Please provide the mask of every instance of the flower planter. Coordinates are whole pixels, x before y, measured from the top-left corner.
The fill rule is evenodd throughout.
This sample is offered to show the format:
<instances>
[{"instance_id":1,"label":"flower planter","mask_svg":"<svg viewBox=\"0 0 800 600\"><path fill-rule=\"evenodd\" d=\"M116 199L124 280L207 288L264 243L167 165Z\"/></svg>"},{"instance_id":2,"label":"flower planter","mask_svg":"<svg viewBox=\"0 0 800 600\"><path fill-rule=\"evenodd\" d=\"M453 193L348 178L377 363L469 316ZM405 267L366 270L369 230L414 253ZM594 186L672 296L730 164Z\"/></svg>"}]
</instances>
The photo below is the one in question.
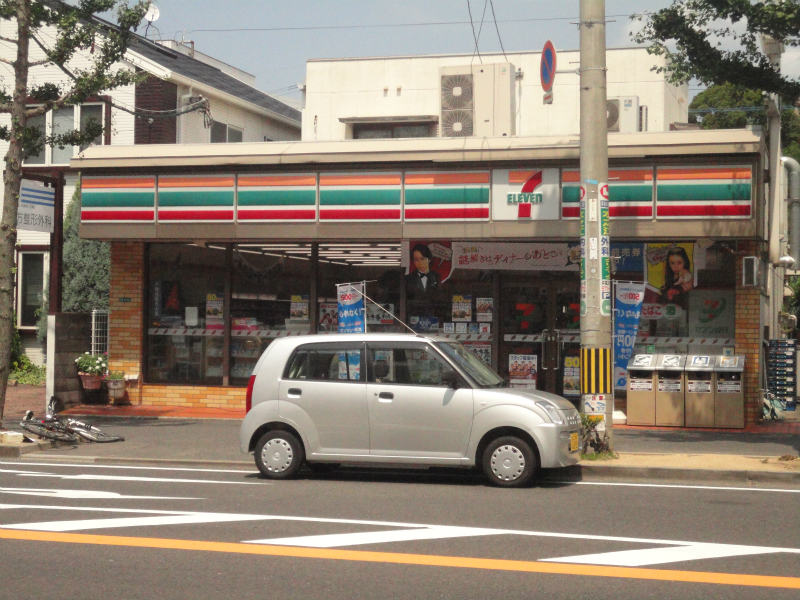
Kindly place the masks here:
<instances>
[{"instance_id":1,"label":"flower planter","mask_svg":"<svg viewBox=\"0 0 800 600\"><path fill-rule=\"evenodd\" d=\"M101 388L103 380L103 375L79 374L84 390L98 390Z\"/></svg>"},{"instance_id":2,"label":"flower planter","mask_svg":"<svg viewBox=\"0 0 800 600\"><path fill-rule=\"evenodd\" d=\"M106 386L108 391L109 397L113 400L120 399L124 397L126 389L126 383L124 379L106 379Z\"/></svg>"}]
</instances>

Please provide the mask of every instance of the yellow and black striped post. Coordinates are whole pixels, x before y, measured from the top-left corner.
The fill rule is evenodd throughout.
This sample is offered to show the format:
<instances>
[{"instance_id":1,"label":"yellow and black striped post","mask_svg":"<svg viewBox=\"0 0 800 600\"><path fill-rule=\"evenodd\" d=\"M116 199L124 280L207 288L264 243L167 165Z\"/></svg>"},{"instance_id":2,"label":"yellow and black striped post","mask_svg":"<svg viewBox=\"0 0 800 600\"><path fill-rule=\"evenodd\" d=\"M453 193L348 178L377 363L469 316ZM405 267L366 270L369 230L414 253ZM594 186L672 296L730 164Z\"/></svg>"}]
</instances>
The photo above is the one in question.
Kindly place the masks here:
<instances>
[{"instance_id":1,"label":"yellow and black striped post","mask_svg":"<svg viewBox=\"0 0 800 600\"><path fill-rule=\"evenodd\" d=\"M588 395L613 394L613 374L611 349L607 347L597 348L581 347L580 383L581 395Z\"/></svg>"}]
</instances>

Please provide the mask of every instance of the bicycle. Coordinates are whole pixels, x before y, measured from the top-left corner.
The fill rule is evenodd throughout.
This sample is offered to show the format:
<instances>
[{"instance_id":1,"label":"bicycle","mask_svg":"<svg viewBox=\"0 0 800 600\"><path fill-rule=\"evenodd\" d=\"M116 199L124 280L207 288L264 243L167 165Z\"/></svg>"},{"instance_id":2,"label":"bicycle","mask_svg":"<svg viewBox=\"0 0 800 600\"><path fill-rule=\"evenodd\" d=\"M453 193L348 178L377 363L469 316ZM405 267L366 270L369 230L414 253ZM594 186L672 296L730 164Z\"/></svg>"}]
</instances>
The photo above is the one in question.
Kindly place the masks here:
<instances>
[{"instance_id":1,"label":"bicycle","mask_svg":"<svg viewBox=\"0 0 800 600\"><path fill-rule=\"evenodd\" d=\"M98 443L106 443L124 441L124 437L106 433L96 426L68 417L58 416L55 412L55 404L52 398L48 403L45 417L40 420L33 420L33 411L29 410L20 425L23 429L40 437L74 443L80 439Z\"/></svg>"},{"instance_id":2,"label":"bicycle","mask_svg":"<svg viewBox=\"0 0 800 600\"><path fill-rule=\"evenodd\" d=\"M784 403L773 393L768 390L761 390L761 404L762 410L761 421L781 421L783 420L778 411L783 411L786 407Z\"/></svg>"}]
</instances>

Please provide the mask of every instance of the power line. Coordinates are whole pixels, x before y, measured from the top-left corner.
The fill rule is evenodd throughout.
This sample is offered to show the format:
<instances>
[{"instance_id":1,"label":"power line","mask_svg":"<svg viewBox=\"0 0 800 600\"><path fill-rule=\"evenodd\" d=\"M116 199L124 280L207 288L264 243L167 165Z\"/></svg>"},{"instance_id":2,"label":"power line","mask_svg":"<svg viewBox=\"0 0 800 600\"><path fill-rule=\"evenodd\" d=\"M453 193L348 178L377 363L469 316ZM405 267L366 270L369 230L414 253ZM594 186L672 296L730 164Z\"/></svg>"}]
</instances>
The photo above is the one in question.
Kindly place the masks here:
<instances>
[{"instance_id":1,"label":"power line","mask_svg":"<svg viewBox=\"0 0 800 600\"><path fill-rule=\"evenodd\" d=\"M472 25L472 20L468 21L443 21L408 23L389 23L367 24L337 25L302 26L261 27L243 28L201 28L178 31L174 33L226 33L259 32L306 31L333 30L368 29L389 28L430 27L464 25ZM498 23L518 23L568 21L574 21L575 16L568 17L542 17L522 18L494 21ZM652 13L646 11L641 13L607 15L607 18L616 18L644 16Z\"/></svg>"}]
</instances>

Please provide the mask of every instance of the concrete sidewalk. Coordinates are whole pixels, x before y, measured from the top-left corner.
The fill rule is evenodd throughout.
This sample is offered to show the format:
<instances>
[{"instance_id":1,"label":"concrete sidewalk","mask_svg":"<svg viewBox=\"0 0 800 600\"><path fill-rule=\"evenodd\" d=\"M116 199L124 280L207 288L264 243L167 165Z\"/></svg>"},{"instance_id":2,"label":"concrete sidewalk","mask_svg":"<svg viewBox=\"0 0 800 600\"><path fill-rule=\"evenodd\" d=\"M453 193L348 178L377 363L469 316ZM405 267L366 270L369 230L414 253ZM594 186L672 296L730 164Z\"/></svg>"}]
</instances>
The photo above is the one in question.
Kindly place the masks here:
<instances>
[{"instance_id":1,"label":"concrete sidewalk","mask_svg":"<svg viewBox=\"0 0 800 600\"><path fill-rule=\"evenodd\" d=\"M744 430L654 428L614 426L614 444L619 458L599 461L584 460L576 467L543 472L543 478L561 480L628 481L632 480L750 484L754 483L800 487L800 422L754 425ZM169 465L198 465L255 469L252 457L239 452L238 431L243 411L176 407L153 407L98 405L86 405L68 409L63 414L85 418L109 432L125 436L126 442L106 444L47 445L43 448L30 444L0 447L0 456L11 457L24 455L24 460L50 460L101 463L143 463ZM37 415L43 414L44 398L43 389L18 386ZM27 402L17 401L12 412L6 411L5 429L20 431L18 424Z\"/></svg>"}]
</instances>

